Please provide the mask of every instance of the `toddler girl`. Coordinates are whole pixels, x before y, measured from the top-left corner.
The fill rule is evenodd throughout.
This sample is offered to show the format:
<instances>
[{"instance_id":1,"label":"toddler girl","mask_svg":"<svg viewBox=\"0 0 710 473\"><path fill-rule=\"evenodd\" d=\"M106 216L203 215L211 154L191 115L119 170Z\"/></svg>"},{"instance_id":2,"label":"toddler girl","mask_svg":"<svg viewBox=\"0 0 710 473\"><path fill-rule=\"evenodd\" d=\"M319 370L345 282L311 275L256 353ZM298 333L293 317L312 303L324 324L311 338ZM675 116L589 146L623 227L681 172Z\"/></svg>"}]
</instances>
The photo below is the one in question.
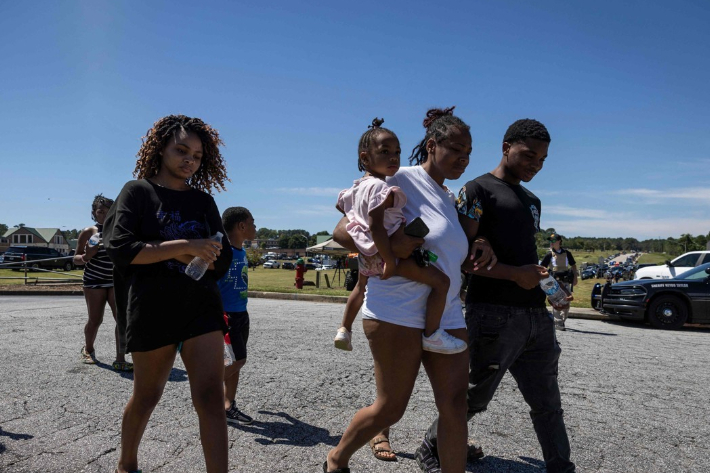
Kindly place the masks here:
<instances>
[{"instance_id":1,"label":"toddler girl","mask_svg":"<svg viewBox=\"0 0 710 473\"><path fill-rule=\"evenodd\" d=\"M366 172L364 177L355 181L352 187L340 192L336 207L349 218L347 229L359 251L358 259L359 273L358 283L348 299L342 323L334 340L335 347L346 350L352 350L351 338L352 324L363 303L368 276L387 279L393 276L399 276L428 285L431 289L426 306L426 320L422 345L424 350L447 354L459 353L467 348L466 342L450 335L439 327L449 287L449 277L433 266L420 267L412 257L399 261L393 256L388 237L406 222L402 209L406 203L406 197L399 187L386 185L385 179L399 171L401 150L398 139L392 131L381 127L384 120L375 118L368 130L361 137L358 149L358 169Z\"/></svg>"}]
</instances>

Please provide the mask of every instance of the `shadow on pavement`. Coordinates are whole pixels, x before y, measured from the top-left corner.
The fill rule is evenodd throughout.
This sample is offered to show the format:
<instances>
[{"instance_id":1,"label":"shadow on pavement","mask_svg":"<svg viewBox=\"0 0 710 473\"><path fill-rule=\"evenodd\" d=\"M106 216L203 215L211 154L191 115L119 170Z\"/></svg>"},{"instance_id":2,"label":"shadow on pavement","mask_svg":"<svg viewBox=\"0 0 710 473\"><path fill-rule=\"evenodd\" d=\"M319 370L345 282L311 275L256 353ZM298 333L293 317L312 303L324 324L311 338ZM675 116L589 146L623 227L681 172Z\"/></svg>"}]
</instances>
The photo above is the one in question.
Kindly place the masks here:
<instances>
[{"instance_id":1,"label":"shadow on pavement","mask_svg":"<svg viewBox=\"0 0 710 473\"><path fill-rule=\"evenodd\" d=\"M615 325L646 330L660 330L647 324L640 322L620 319L618 320L606 320L603 322ZM710 333L710 325L700 324L686 324L681 328L673 331L679 332L696 333Z\"/></svg>"},{"instance_id":2,"label":"shadow on pavement","mask_svg":"<svg viewBox=\"0 0 710 473\"><path fill-rule=\"evenodd\" d=\"M518 457L520 461L505 459L493 456L486 456L481 459L468 463L466 471L480 473L495 473L502 472L529 473L545 471L545 463L541 460L528 457Z\"/></svg>"},{"instance_id":3,"label":"shadow on pavement","mask_svg":"<svg viewBox=\"0 0 710 473\"><path fill-rule=\"evenodd\" d=\"M331 436L326 429L308 424L294 418L289 414L282 412L259 411L258 413L267 416L274 416L285 420L285 422L279 420L271 421L267 421L255 420L251 425L236 425L228 424L228 427L238 428L242 430L265 437L267 438L256 438L255 442L266 446L272 444L291 445L305 447L310 447L322 444L336 446L341 436Z\"/></svg>"},{"instance_id":4,"label":"shadow on pavement","mask_svg":"<svg viewBox=\"0 0 710 473\"><path fill-rule=\"evenodd\" d=\"M601 335L608 336L618 336L618 334L612 333L589 331L580 330L572 328L566 327L564 331L569 332L573 332L587 334Z\"/></svg>"},{"instance_id":5,"label":"shadow on pavement","mask_svg":"<svg viewBox=\"0 0 710 473\"><path fill-rule=\"evenodd\" d=\"M34 438L34 435L25 434L21 434L4 431L2 427L0 427L0 436L8 437L13 440L26 440ZM0 443L0 454L4 453L6 449L4 443Z\"/></svg>"},{"instance_id":6,"label":"shadow on pavement","mask_svg":"<svg viewBox=\"0 0 710 473\"><path fill-rule=\"evenodd\" d=\"M97 360L95 364L95 366L113 372L126 379L133 379L133 372L131 371L118 371L113 369L112 364L108 364Z\"/></svg>"}]
</instances>

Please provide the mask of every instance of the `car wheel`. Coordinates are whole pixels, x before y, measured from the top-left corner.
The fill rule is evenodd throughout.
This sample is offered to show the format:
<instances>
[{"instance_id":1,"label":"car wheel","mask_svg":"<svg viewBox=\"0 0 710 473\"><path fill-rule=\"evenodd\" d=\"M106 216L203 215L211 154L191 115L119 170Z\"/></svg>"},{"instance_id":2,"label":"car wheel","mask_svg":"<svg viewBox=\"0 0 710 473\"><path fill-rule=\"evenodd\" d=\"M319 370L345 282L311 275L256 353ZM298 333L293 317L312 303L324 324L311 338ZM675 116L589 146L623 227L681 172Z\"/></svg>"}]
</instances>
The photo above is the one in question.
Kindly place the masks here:
<instances>
[{"instance_id":1,"label":"car wheel","mask_svg":"<svg viewBox=\"0 0 710 473\"><path fill-rule=\"evenodd\" d=\"M66 262L64 266L64 270L67 272L71 271L73 268L72 263L70 262Z\"/></svg>"},{"instance_id":2,"label":"car wheel","mask_svg":"<svg viewBox=\"0 0 710 473\"><path fill-rule=\"evenodd\" d=\"M648 310L648 319L651 325L656 328L672 330L682 328L688 317L688 310L686 304L680 298L670 295L659 297L653 301Z\"/></svg>"},{"instance_id":3,"label":"car wheel","mask_svg":"<svg viewBox=\"0 0 710 473\"><path fill-rule=\"evenodd\" d=\"M37 263L33 264L29 267L33 270L31 271L35 271L39 270L39 264Z\"/></svg>"}]
</instances>

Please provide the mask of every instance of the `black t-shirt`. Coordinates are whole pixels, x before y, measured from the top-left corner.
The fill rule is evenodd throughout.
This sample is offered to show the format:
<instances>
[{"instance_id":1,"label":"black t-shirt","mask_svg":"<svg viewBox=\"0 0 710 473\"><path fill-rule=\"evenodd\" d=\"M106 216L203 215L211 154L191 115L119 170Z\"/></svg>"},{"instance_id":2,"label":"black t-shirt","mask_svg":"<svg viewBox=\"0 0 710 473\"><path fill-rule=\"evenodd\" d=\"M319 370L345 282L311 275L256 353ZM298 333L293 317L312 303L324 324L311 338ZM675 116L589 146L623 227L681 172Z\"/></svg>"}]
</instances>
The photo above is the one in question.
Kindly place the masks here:
<instances>
[{"instance_id":1,"label":"black t-shirt","mask_svg":"<svg viewBox=\"0 0 710 473\"><path fill-rule=\"evenodd\" d=\"M467 183L460 191L457 203L458 212L479 222L478 235L487 237L500 263L513 266L519 266L538 263L535 235L539 231L541 203L537 197L522 186L510 184L488 173ZM536 308L545 306L545 294L539 287L527 291L512 281L482 277L473 273L470 279L467 294L466 303L487 303L507 306Z\"/></svg>"},{"instance_id":2,"label":"black t-shirt","mask_svg":"<svg viewBox=\"0 0 710 473\"><path fill-rule=\"evenodd\" d=\"M231 245L225 235L222 241L223 247L213 270L209 270L198 282L183 274L186 265L174 259L145 265L130 264L147 242L207 238L218 231L225 234L217 207L211 195L198 190L177 191L159 186L146 179L127 182L107 216L103 234L104 244L117 274L115 289L118 309L126 314L119 314L119 319L126 318L127 351L146 351L182 341L212 331L226 328L223 320L221 297L216 281L227 271L232 259Z\"/></svg>"}]
</instances>

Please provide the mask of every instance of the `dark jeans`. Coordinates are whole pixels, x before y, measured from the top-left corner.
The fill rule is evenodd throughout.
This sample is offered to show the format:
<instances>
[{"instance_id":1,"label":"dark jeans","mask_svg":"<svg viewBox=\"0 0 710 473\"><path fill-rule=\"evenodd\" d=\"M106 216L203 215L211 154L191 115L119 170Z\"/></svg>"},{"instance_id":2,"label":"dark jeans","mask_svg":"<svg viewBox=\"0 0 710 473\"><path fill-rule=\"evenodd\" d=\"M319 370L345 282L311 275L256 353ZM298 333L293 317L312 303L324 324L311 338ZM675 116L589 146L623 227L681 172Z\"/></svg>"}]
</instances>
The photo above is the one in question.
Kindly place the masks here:
<instances>
[{"instance_id":1,"label":"dark jeans","mask_svg":"<svg viewBox=\"0 0 710 473\"><path fill-rule=\"evenodd\" d=\"M564 422L558 383L558 361L561 351L556 339L553 320L546 308L524 308L487 304L469 304L466 308L466 320L469 338L470 364L468 399L468 420L476 414L485 411L506 371L509 370L525 400L531 408L530 415L542 450L548 473L566 473L575 471L575 466L570 460L570 446ZM436 447L438 418L427 431L427 436Z\"/></svg>"}]
</instances>

